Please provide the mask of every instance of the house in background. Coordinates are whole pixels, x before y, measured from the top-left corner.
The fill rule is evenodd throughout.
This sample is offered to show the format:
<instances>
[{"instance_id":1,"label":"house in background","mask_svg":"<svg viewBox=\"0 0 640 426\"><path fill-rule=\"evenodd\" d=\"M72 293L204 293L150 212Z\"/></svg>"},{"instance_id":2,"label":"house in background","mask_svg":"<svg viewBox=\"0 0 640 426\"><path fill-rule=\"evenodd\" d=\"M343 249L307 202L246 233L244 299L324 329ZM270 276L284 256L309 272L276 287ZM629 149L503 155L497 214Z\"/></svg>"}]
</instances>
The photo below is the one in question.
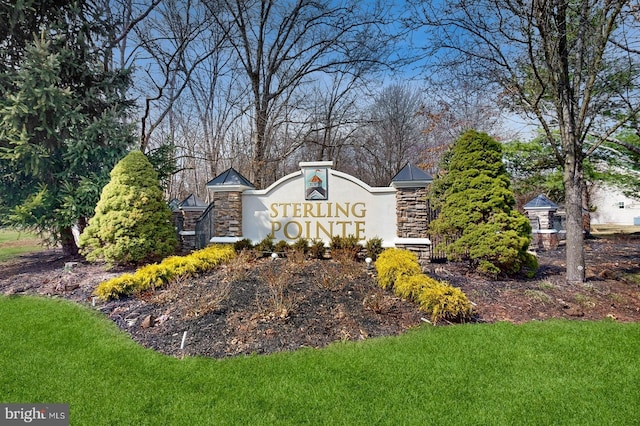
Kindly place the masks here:
<instances>
[{"instance_id":1,"label":"house in background","mask_svg":"<svg viewBox=\"0 0 640 426\"><path fill-rule=\"evenodd\" d=\"M640 225L640 200L627 197L620 191L611 187L600 185L594 185L591 189L591 205L594 211L591 212L591 224L639 225Z\"/></svg>"}]
</instances>

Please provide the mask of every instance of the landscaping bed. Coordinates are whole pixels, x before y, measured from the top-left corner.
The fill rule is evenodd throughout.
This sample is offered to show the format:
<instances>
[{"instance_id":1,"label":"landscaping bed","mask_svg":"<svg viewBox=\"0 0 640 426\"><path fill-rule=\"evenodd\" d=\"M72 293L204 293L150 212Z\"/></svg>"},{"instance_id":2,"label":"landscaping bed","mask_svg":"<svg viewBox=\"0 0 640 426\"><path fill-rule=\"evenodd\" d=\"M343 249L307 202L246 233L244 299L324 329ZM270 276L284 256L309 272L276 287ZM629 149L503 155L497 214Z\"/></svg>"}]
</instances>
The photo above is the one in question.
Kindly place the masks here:
<instances>
[{"instance_id":1,"label":"landscaping bed","mask_svg":"<svg viewBox=\"0 0 640 426\"><path fill-rule=\"evenodd\" d=\"M37 294L67 298L93 307L106 315L142 345L173 356L198 355L220 358L244 354L261 354L307 347L320 347L339 340L359 340L399 333L424 323L428 316L418 310L417 305L400 299L376 286L373 268L367 269L366 264L331 260L296 260L242 257L209 273L176 281L165 288L118 300L105 302L93 298L92 293L98 283L131 270L121 269L107 271L103 266L87 264L78 259L65 258L55 249L22 256L1 265L0 294ZM474 322L510 321L515 323L552 318L567 318L576 320L609 318L618 321L640 321L640 237L633 235L588 240L586 245L587 265L587 283L569 286L564 280L564 247L539 253L540 270L533 279L491 279L471 271L462 263L428 264L425 269L427 274L461 288L475 305Z\"/></svg>"}]
</instances>

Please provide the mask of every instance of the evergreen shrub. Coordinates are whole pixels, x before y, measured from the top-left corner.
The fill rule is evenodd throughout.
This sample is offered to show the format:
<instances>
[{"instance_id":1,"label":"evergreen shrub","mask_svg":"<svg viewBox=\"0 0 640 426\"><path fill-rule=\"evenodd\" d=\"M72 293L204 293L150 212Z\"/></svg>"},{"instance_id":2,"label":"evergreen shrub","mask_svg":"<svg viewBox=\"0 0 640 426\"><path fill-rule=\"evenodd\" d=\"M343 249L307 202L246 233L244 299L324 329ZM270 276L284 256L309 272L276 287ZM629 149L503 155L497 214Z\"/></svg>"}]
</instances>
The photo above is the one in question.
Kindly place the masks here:
<instances>
[{"instance_id":1,"label":"evergreen shrub","mask_svg":"<svg viewBox=\"0 0 640 426\"><path fill-rule=\"evenodd\" d=\"M378 283L383 289L392 288L400 276L405 275L409 276L416 275L421 273L421 268L418 262L417 256L412 252L406 250L394 248L390 248L383 251L378 258L375 264L378 277Z\"/></svg>"},{"instance_id":2,"label":"evergreen shrub","mask_svg":"<svg viewBox=\"0 0 640 426\"><path fill-rule=\"evenodd\" d=\"M471 317L472 311L472 305L464 293L460 289L443 282L436 282L436 284L422 287L417 300L420 305L420 309L431 315L431 322L436 323L443 319L455 321L463 321Z\"/></svg>"},{"instance_id":3,"label":"evergreen shrub","mask_svg":"<svg viewBox=\"0 0 640 426\"><path fill-rule=\"evenodd\" d=\"M425 287L433 287L440 284L440 282L422 273L415 275L402 275L397 279L393 288L395 294L399 297L413 301L417 301L420 294Z\"/></svg>"},{"instance_id":4,"label":"evergreen shrub","mask_svg":"<svg viewBox=\"0 0 640 426\"><path fill-rule=\"evenodd\" d=\"M157 261L173 253L177 246L177 235L172 221L170 209L164 199L157 174L144 154L139 151L132 151L115 165L110 175L111 179L103 189L93 217L81 235L80 240L81 253L90 261L104 261L110 264L134 264Z\"/></svg>"},{"instance_id":5,"label":"evergreen shrub","mask_svg":"<svg viewBox=\"0 0 640 426\"><path fill-rule=\"evenodd\" d=\"M275 245L274 240L274 236L271 234L266 235L261 241L257 243L254 247L255 250L260 253L270 253L274 251Z\"/></svg>"},{"instance_id":6,"label":"evergreen shrub","mask_svg":"<svg viewBox=\"0 0 640 426\"><path fill-rule=\"evenodd\" d=\"M312 258L317 259L323 259L325 255L326 251L326 247L324 241L320 239L313 239L310 246L309 247L309 251Z\"/></svg>"},{"instance_id":7,"label":"evergreen shrub","mask_svg":"<svg viewBox=\"0 0 640 426\"><path fill-rule=\"evenodd\" d=\"M362 248L362 246L354 235L351 234L346 237L342 237L337 235L333 236L330 243L331 257L336 260L341 261L351 261L356 260L358 254Z\"/></svg>"},{"instance_id":8,"label":"evergreen shrub","mask_svg":"<svg viewBox=\"0 0 640 426\"><path fill-rule=\"evenodd\" d=\"M280 240L275 244L274 248L274 252L280 253L284 253L287 252L290 247L289 243L285 240Z\"/></svg>"},{"instance_id":9,"label":"evergreen shrub","mask_svg":"<svg viewBox=\"0 0 640 426\"><path fill-rule=\"evenodd\" d=\"M123 296L161 287L170 282L180 277L190 276L210 270L234 257L235 253L233 246L227 245L223 246L213 245L184 256L172 256L165 259L160 264L150 264L137 269L135 273L127 273L100 283L93 294L103 300L118 299Z\"/></svg>"},{"instance_id":10,"label":"evergreen shrub","mask_svg":"<svg viewBox=\"0 0 640 426\"><path fill-rule=\"evenodd\" d=\"M239 252L251 250L254 248L253 244L251 240L247 238L246 238L239 240L234 243L234 249L236 253L241 253Z\"/></svg>"},{"instance_id":11,"label":"evergreen shrub","mask_svg":"<svg viewBox=\"0 0 640 426\"><path fill-rule=\"evenodd\" d=\"M366 256L371 258L374 262L378 257L384 250L382 246L383 240L379 237L374 237L369 239L365 242L365 246Z\"/></svg>"},{"instance_id":12,"label":"evergreen shrub","mask_svg":"<svg viewBox=\"0 0 640 426\"><path fill-rule=\"evenodd\" d=\"M448 243L437 246L435 250L444 250L449 260L466 260L479 271L493 276L522 274L535 275L535 263L527 252L531 239L531 229L528 218L516 210L515 198L510 186L510 181L503 162L501 144L486 134L471 130L466 132L457 140L440 165L442 172L434 181L430 190L429 199L433 207L439 210L438 217L430 223L430 231L443 237Z\"/></svg>"},{"instance_id":13,"label":"evergreen shrub","mask_svg":"<svg viewBox=\"0 0 640 426\"><path fill-rule=\"evenodd\" d=\"M393 287L394 293L400 297L418 303L421 310L429 314L433 323L445 319L459 321L463 321L471 317L473 311L472 304L461 290L452 286L448 283L436 280L422 273L417 257L414 253L407 250L392 248L383 251L376 262L376 268L378 275L378 284L385 289Z\"/></svg>"},{"instance_id":14,"label":"evergreen shrub","mask_svg":"<svg viewBox=\"0 0 640 426\"><path fill-rule=\"evenodd\" d=\"M297 239L291 244L291 248L296 251L299 251L305 254L309 252L310 248L309 240L301 237Z\"/></svg>"}]
</instances>

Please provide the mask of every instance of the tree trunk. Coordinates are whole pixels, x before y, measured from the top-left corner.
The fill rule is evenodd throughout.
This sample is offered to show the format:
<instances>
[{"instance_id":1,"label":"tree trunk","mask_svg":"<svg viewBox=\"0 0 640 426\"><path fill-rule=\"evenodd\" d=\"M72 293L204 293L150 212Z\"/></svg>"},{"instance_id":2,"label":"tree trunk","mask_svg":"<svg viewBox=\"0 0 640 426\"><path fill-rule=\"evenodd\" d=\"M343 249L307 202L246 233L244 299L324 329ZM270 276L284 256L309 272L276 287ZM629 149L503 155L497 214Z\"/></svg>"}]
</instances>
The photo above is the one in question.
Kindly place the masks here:
<instances>
[{"instance_id":1,"label":"tree trunk","mask_svg":"<svg viewBox=\"0 0 640 426\"><path fill-rule=\"evenodd\" d=\"M260 189L264 189L266 182L266 150L267 142L266 137L267 130L266 107L261 108L258 103L255 110L256 117L255 120L255 132L253 138L253 152L252 171L254 175L254 184Z\"/></svg>"},{"instance_id":2,"label":"tree trunk","mask_svg":"<svg viewBox=\"0 0 640 426\"><path fill-rule=\"evenodd\" d=\"M60 238L62 250L65 256L74 256L78 254L78 247L75 241L75 239L72 231L72 227L66 227L60 230Z\"/></svg>"},{"instance_id":3,"label":"tree trunk","mask_svg":"<svg viewBox=\"0 0 640 426\"><path fill-rule=\"evenodd\" d=\"M564 177L565 197L566 219L566 279L568 283L581 283L585 281L585 269L583 216L582 201L583 177L581 159L577 158L575 153L567 153L565 164Z\"/></svg>"}]
</instances>

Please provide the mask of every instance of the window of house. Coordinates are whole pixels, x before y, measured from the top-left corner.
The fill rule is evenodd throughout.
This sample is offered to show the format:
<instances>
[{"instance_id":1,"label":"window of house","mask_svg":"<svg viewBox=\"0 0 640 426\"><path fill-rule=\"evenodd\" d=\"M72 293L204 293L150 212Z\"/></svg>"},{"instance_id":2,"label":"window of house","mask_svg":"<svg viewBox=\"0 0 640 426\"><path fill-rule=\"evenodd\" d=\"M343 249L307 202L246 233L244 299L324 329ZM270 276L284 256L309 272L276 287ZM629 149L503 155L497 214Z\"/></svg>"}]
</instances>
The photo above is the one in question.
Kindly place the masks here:
<instances>
[{"instance_id":1,"label":"window of house","mask_svg":"<svg viewBox=\"0 0 640 426\"><path fill-rule=\"evenodd\" d=\"M620 201L619 203L618 201L618 208L623 209L625 208L625 204L624 201Z\"/></svg>"}]
</instances>

